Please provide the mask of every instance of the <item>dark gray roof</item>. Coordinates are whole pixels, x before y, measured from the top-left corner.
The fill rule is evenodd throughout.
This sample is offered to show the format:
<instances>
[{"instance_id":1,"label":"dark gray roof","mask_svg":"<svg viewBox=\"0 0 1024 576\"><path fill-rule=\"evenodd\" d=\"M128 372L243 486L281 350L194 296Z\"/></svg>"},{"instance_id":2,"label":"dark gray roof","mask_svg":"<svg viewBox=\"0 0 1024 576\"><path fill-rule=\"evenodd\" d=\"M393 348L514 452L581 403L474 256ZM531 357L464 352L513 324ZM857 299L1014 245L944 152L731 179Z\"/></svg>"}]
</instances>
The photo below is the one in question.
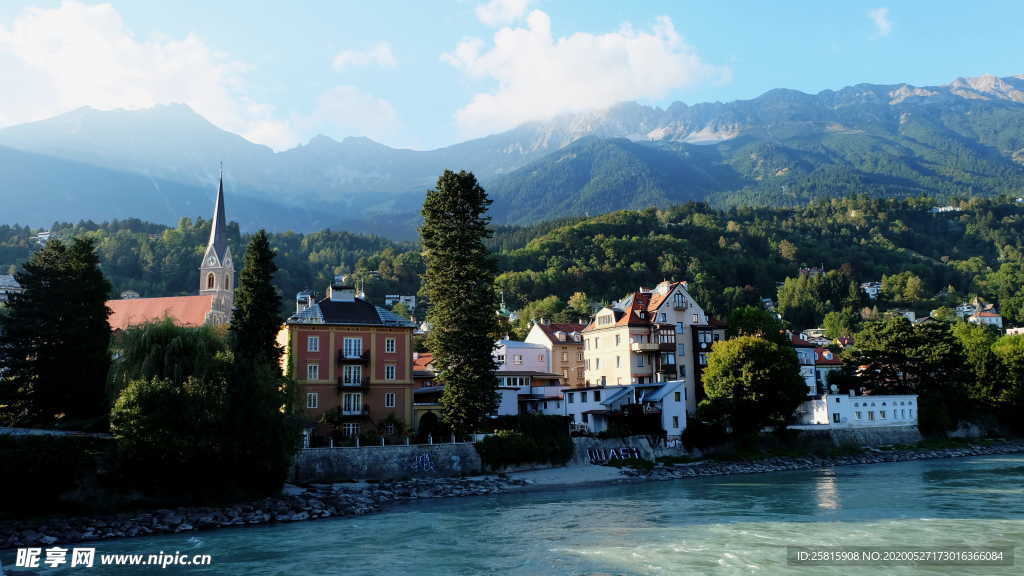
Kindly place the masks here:
<instances>
[{"instance_id":1,"label":"dark gray roof","mask_svg":"<svg viewBox=\"0 0 1024 576\"><path fill-rule=\"evenodd\" d=\"M215 206L208 245L213 247L218 258L222 263L225 256L227 248L227 239L223 187L223 179L221 175Z\"/></svg>"},{"instance_id":2,"label":"dark gray roof","mask_svg":"<svg viewBox=\"0 0 1024 576\"><path fill-rule=\"evenodd\" d=\"M414 324L387 310L373 305L365 300L358 298L351 302L333 301L328 298L324 298L308 308L288 318L288 324L324 324L347 325L390 326L414 328Z\"/></svg>"}]
</instances>

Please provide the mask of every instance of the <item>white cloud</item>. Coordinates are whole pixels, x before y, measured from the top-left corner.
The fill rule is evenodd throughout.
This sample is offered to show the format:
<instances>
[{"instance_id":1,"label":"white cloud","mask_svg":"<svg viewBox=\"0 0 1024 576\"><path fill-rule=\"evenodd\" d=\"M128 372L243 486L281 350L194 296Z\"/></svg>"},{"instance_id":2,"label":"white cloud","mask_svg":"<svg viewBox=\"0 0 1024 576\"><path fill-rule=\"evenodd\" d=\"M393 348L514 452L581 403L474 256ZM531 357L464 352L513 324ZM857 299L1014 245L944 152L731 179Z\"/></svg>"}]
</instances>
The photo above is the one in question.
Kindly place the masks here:
<instances>
[{"instance_id":1,"label":"white cloud","mask_svg":"<svg viewBox=\"0 0 1024 576\"><path fill-rule=\"evenodd\" d=\"M243 80L248 66L213 49L201 38L193 34L177 39L139 40L125 26L119 13L110 4L88 5L70 0L53 9L27 8L16 17L9 28L0 25L0 76L15 95L0 106L0 125L37 120L83 106L102 108L143 108L171 102L183 102L223 128L240 133L266 133L273 122L270 108L252 103L246 95Z\"/></svg>"},{"instance_id":2,"label":"white cloud","mask_svg":"<svg viewBox=\"0 0 1024 576\"><path fill-rule=\"evenodd\" d=\"M508 129L524 122L549 118L563 113L606 108L622 101L663 97L671 90L704 82L729 81L731 69L707 64L678 35L670 18L660 16L650 30L638 31L628 24L622 25L618 31L599 35L580 33L558 38L552 37L549 16L539 9L528 14L526 27L507 27L496 31L490 49L480 38L468 38L459 43L452 52L441 55L442 60L473 78L496 81L496 90L475 94L469 103L456 112L456 120L463 137L473 137Z\"/></svg>"},{"instance_id":3,"label":"white cloud","mask_svg":"<svg viewBox=\"0 0 1024 576\"><path fill-rule=\"evenodd\" d=\"M890 36L893 26L892 22L890 18L889 10L886 6L868 11L867 16L875 25L877 36L882 37Z\"/></svg>"},{"instance_id":4,"label":"white cloud","mask_svg":"<svg viewBox=\"0 0 1024 576\"><path fill-rule=\"evenodd\" d=\"M488 26L495 27L502 25L511 23L520 19L525 15L531 0L491 0L483 4L477 5L475 12L478 20Z\"/></svg>"},{"instance_id":5,"label":"white cloud","mask_svg":"<svg viewBox=\"0 0 1024 576\"><path fill-rule=\"evenodd\" d=\"M316 106L311 114L293 118L292 122L302 134L328 133L336 137L349 136L364 136L378 141L392 139L398 134L400 127L399 117L394 107L389 101L374 96L354 86L343 85L336 87L320 96Z\"/></svg>"},{"instance_id":6,"label":"white cloud","mask_svg":"<svg viewBox=\"0 0 1024 576\"><path fill-rule=\"evenodd\" d=\"M352 50L342 50L334 57L333 64L334 69L339 71L351 67L364 67L375 65L384 68L394 68L398 65L389 42L379 42L369 49L364 51Z\"/></svg>"}]
</instances>

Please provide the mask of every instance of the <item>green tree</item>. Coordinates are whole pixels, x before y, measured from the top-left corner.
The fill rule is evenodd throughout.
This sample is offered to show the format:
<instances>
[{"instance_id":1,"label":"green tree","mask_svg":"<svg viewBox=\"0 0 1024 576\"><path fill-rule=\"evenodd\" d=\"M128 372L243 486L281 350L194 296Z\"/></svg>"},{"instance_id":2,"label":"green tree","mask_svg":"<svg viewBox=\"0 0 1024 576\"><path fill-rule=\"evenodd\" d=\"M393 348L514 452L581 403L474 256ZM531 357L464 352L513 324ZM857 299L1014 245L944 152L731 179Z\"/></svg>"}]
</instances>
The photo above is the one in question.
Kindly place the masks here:
<instances>
[{"instance_id":1,"label":"green tree","mask_svg":"<svg viewBox=\"0 0 1024 576\"><path fill-rule=\"evenodd\" d=\"M784 323L772 312L761 307L749 306L744 306L732 310L728 317L728 336L732 338L740 336L757 336L776 343L785 344L787 340Z\"/></svg>"},{"instance_id":2,"label":"green tree","mask_svg":"<svg viewBox=\"0 0 1024 576\"><path fill-rule=\"evenodd\" d=\"M443 420L458 433L472 432L486 416L498 408L493 356L497 301L494 286L496 262L484 243L491 233L486 212L491 202L473 174L446 170L439 178L436 187L428 192L422 210L424 220L420 233L426 269L424 283L430 306L427 319L432 328L428 335L428 348L432 351L437 378L445 387L441 400Z\"/></svg>"},{"instance_id":3,"label":"green tree","mask_svg":"<svg viewBox=\"0 0 1024 576\"><path fill-rule=\"evenodd\" d=\"M273 284L274 276L277 269L267 233L261 229L251 239L245 252L244 263L234 297L234 308L229 329L232 349L236 360L243 365L250 362L277 367L282 352L275 339L281 327L280 298Z\"/></svg>"},{"instance_id":4,"label":"green tree","mask_svg":"<svg viewBox=\"0 0 1024 576\"><path fill-rule=\"evenodd\" d=\"M968 368L973 377L968 379L970 396L974 401L987 406L998 405L1007 376L1003 373L1003 366L993 348L1000 335L997 328L965 322L958 322L952 326L952 333L962 347Z\"/></svg>"},{"instance_id":5,"label":"green tree","mask_svg":"<svg viewBox=\"0 0 1024 576\"><path fill-rule=\"evenodd\" d=\"M116 397L130 381L167 381L180 385L190 378L204 381L210 378L223 378L230 359L223 336L210 326L188 327L177 326L170 318L160 321L129 327L116 336L112 345L117 353L111 367L111 387Z\"/></svg>"},{"instance_id":6,"label":"green tree","mask_svg":"<svg viewBox=\"0 0 1024 576\"><path fill-rule=\"evenodd\" d=\"M54 238L34 253L15 276L24 291L13 295L5 314L0 317L0 365L5 367L0 377L0 411L4 420L13 425L52 426L57 425L103 429L109 405L106 393L106 380L110 361L108 349L111 331L108 321L109 310L105 304L111 287L101 271L93 242L86 239L73 239L69 245Z\"/></svg>"},{"instance_id":7,"label":"green tree","mask_svg":"<svg viewBox=\"0 0 1024 576\"><path fill-rule=\"evenodd\" d=\"M993 346L993 352L999 360L1006 379L1005 387L997 398L998 402L1011 410L1011 421L1019 430L1021 426L1021 416L1024 416L1024 335L1006 335L999 338Z\"/></svg>"},{"instance_id":8,"label":"green tree","mask_svg":"<svg viewBox=\"0 0 1024 576\"><path fill-rule=\"evenodd\" d=\"M822 324L825 331L825 335L830 338L848 337L852 335L857 321L857 317L850 308L845 308L840 311L830 311L824 317Z\"/></svg>"},{"instance_id":9,"label":"green tree","mask_svg":"<svg viewBox=\"0 0 1024 576\"><path fill-rule=\"evenodd\" d=\"M567 302L567 306L564 313L569 316L566 320L572 322L581 320L585 323L589 320L592 315L592 306L589 298L585 292L577 291L570 296Z\"/></svg>"},{"instance_id":10,"label":"green tree","mask_svg":"<svg viewBox=\"0 0 1024 576\"><path fill-rule=\"evenodd\" d=\"M704 384L708 402L712 405L718 404L728 415L734 434L742 437L755 434L766 426L782 427L791 419L797 407L806 399L807 387L799 372L799 363L793 348L755 336L742 336L719 342L713 346L704 375Z\"/></svg>"}]
</instances>

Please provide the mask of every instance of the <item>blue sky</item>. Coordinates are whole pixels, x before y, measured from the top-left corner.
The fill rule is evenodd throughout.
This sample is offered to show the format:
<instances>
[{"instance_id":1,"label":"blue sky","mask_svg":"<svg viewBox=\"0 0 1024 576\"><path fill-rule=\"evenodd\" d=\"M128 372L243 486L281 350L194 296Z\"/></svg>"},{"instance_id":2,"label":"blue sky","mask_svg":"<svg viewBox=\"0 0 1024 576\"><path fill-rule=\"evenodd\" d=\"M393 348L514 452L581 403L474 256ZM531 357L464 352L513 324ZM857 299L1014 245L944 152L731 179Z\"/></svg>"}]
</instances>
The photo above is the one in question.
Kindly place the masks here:
<instances>
[{"instance_id":1,"label":"blue sky","mask_svg":"<svg viewBox=\"0 0 1024 576\"><path fill-rule=\"evenodd\" d=\"M85 105L101 108L139 108L181 100L219 126L280 150L302 143L319 132L338 139L359 134L395 146L430 149L563 113L605 108L615 101L634 100L659 105L747 99L779 86L813 92L863 82L879 83L944 84L959 76L1023 74L1018 45L1023 2L751 2L490 0L335 2L174 1L135 0L127 2L8 1L0 4L0 74L7 89L0 103L0 126L36 120Z\"/></svg>"}]
</instances>

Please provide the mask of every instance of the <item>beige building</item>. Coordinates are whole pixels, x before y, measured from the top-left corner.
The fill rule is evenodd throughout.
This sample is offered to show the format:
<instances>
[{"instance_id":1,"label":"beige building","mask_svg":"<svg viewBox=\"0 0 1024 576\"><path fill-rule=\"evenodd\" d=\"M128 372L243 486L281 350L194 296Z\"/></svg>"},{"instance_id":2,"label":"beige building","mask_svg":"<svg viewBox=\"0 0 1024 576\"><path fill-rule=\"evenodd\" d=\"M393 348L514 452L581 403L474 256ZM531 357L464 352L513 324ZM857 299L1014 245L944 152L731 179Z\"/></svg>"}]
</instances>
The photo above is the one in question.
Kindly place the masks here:
<instances>
[{"instance_id":1,"label":"beige building","mask_svg":"<svg viewBox=\"0 0 1024 576\"><path fill-rule=\"evenodd\" d=\"M724 330L716 324L709 322L709 318L687 291L685 282L663 282L652 290L641 289L621 301L600 310L590 324L583 330L584 370L586 386L614 386L683 380L683 393L687 411L694 412L703 390L698 386L700 370L696 363L704 361L712 343L724 337Z\"/></svg>"},{"instance_id":2,"label":"beige building","mask_svg":"<svg viewBox=\"0 0 1024 576\"><path fill-rule=\"evenodd\" d=\"M560 376L563 385L576 388L585 386L583 342L582 332L587 325L574 323L552 323L544 318L534 322L525 340L528 343L541 345L547 348L550 361L547 371Z\"/></svg>"}]
</instances>

